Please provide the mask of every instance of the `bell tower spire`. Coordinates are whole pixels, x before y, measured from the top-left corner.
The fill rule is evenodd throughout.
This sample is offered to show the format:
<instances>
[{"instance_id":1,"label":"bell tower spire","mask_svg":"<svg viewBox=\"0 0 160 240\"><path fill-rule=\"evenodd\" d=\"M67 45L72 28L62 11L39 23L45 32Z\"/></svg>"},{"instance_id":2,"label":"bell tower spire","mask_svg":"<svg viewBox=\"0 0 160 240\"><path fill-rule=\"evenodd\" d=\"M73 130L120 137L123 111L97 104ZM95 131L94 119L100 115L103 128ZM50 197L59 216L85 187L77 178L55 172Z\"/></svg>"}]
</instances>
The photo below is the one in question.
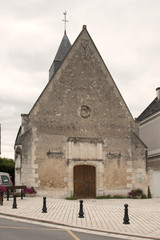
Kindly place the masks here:
<instances>
[{"instance_id":1,"label":"bell tower spire","mask_svg":"<svg viewBox=\"0 0 160 240\"><path fill-rule=\"evenodd\" d=\"M62 14L64 14L64 20L61 21L64 21L64 35L61 42L55 57L51 66L49 70L49 80L51 80L51 79L63 61L64 59L71 47L71 44L66 33L66 24L68 21L66 18L67 13L66 11Z\"/></svg>"}]
</instances>

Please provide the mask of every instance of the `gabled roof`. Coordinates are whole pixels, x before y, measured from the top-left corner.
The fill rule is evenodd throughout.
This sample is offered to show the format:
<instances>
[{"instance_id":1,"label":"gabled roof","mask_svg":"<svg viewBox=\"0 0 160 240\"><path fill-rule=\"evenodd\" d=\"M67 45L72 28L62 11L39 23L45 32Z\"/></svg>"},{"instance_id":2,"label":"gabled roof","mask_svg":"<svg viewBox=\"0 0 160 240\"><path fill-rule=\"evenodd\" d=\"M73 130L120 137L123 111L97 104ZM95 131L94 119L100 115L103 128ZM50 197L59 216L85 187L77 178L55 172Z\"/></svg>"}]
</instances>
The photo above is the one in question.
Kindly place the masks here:
<instances>
[{"instance_id":1,"label":"gabled roof","mask_svg":"<svg viewBox=\"0 0 160 240\"><path fill-rule=\"evenodd\" d=\"M65 65L69 59L69 55L75 54L75 49L79 46L81 50L79 50L79 55L80 53L83 60L84 58L84 52L89 55L86 57L91 57L92 60L92 53L94 50L94 54L93 56L98 59L97 61L101 63L101 66L99 66L100 69L105 72L106 76L105 78L108 83L108 84L113 86L115 90L115 95L116 93L118 98L119 96L121 100L121 105L124 104L128 113L132 120L133 120L133 118L125 102L110 73L102 58L93 41L90 35L87 30L86 25L83 25L82 31L80 33L75 41L72 45L72 47L69 42L69 44L68 51L65 56L63 54L61 55L63 48L65 42L69 41L67 36L65 34L64 36L61 43L56 55L56 56L50 69L50 80L35 103L29 113L30 114L35 108L45 92L49 87L51 85L55 84L56 81L59 81L59 75L63 67L63 63ZM60 64L55 72L54 70L54 64L60 62L57 60L61 60L61 56L64 56L64 58L60 63ZM88 46L88 43L90 43L90 46ZM87 61L88 64L91 61Z\"/></svg>"},{"instance_id":2,"label":"gabled roof","mask_svg":"<svg viewBox=\"0 0 160 240\"><path fill-rule=\"evenodd\" d=\"M59 48L57 52L54 60L49 70L49 80L50 80L60 65L67 54L71 47L71 44L66 34L66 31L65 33L60 44Z\"/></svg>"},{"instance_id":3,"label":"gabled roof","mask_svg":"<svg viewBox=\"0 0 160 240\"><path fill-rule=\"evenodd\" d=\"M151 116L160 111L160 100L156 97L146 109L140 114L138 118L135 119L138 121L142 121Z\"/></svg>"}]
</instances>

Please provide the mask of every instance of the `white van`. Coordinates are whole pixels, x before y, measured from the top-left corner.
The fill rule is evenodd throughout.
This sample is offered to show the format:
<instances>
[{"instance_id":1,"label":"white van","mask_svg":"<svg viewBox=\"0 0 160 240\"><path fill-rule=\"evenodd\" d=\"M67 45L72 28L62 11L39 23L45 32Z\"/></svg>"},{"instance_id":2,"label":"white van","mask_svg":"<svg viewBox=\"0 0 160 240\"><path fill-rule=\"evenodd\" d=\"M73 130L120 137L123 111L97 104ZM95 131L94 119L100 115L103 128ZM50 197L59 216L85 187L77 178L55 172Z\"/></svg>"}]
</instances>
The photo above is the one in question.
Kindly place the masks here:
<instances>
[{"instance_id":1,"label":"white van","mask_svg":"<svg viewBox=\"0 0 160 240\"><path fill-rule=\"evenodd\" d=\"M9 173L4 172L0 172L0 185L5 187L12 186L13 186L13 184L10 177Z\"/></svg>"}]
</instances>

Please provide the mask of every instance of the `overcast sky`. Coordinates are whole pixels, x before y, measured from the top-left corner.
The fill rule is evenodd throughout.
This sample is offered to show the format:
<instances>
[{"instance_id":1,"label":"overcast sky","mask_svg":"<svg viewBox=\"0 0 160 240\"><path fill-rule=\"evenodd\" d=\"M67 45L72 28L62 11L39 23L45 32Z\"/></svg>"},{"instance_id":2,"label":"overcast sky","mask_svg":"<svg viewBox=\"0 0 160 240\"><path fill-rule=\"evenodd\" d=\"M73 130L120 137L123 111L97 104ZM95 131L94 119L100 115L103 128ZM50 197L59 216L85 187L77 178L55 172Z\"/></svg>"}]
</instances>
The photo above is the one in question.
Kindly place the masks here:
<instances>
[{"instance_id":1,"label":"overcast sky","mask_svg":"<svg viewBox=\"0 0 160 240\"><path fill-rule=\"evenodd\" d=\"M66 9L68 22L67 27L67 34L72 44L82 29L82 25L87 25L87 29L91 36L109 70L123 97L134 118L138 116L151 102L156 96L156 88L160 86L160 0L61 0L57 1L53 0L0 0L0 74L1 78L0 83L0 121L2 130L1 135L2 146L1 153L1 157L14 157L14 143L21 121L21 113L28 113L47 83L48 81L48 71L57 51L63 36L64 30L63 13Z\"/></svg>"}]
</instances>

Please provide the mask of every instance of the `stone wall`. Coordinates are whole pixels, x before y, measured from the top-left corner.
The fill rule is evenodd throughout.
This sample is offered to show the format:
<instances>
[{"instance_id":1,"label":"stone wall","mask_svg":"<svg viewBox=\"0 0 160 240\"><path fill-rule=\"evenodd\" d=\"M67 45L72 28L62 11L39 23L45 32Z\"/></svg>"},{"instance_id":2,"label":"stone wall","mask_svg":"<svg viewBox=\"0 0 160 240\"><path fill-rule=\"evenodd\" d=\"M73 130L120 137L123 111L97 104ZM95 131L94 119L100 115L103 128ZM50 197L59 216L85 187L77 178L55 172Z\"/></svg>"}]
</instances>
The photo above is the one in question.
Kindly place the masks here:
<instances>
[{"instance_id":1,"label":"stone wall","mask_svg":"<svg viewBox=\"0 0 160 240\"><path fill-rule=\"evenodd\" d=\"M28 116L24 116L23 123L23 131L28 133L22 143L22 180L28 184L35 186L41 195L45 193L52 196L66 197L74 192L73 185L73 169L75 165L86 164L96 166L96 195L103 195L111 192L125 194L134 186L140 186L134 184L136 171L140 168L142 168L142 179L145 178L145 163L144 155L145 147L141 145L141 150L137 153L137 147L133 149L132 145L131 132L135 131L136 127L135 123L122 97L86 29L83 29L67 56L36 102ZM134 146L139 141L134 138Z\"/></svg>"}]
</instances>

